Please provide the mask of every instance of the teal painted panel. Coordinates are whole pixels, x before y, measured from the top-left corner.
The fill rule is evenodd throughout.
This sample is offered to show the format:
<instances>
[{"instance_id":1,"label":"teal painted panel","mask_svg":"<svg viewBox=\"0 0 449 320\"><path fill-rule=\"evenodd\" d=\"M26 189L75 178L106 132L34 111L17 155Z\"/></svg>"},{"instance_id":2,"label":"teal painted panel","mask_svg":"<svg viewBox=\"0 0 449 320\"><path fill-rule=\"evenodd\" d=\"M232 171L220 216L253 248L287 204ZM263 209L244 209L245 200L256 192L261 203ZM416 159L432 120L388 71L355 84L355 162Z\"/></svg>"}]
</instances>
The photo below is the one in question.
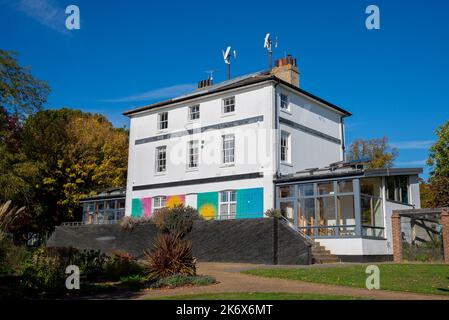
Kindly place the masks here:
<instances>
[{"instance_id":1,"label":"teal painted panel","mask_svg":"<svg viewBox=\"0 0 449 320\"><path fill-rule=\"evenodd\" d=\"M142 203L140 199L136 198L134 199L132 199L132 203L131 214L132 217L136 217L137 218L142 216L142 211L143 213L142 207Z\"/></svg>"},{"instance_id":2,"label":"teal painted panel","mask_svg":"<svg viewBox=\"0 0 449 320\"><path fill-rule=\"evenodd\" d=\"M263 218L263 188L253 188L251 189L243 189L237 190L237 219L252 218Z\"/></svg>"}]
</instances>

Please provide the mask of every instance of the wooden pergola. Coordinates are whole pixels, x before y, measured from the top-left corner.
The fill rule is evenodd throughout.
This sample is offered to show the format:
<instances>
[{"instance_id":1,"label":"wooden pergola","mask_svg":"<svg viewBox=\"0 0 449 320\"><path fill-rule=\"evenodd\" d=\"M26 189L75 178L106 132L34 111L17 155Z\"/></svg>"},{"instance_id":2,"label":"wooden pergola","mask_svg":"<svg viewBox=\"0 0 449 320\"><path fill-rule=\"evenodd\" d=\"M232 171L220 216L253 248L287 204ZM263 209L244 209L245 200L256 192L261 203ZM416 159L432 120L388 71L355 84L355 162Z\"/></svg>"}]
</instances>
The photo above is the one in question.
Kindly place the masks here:
<instances>
[{"instance_id":1,"label":"wooden pergola","mask_svg":"<svg viewBox=\"0 0 449 320\"><path fill-rule=\"evenodd\" d=\"M442 226L441 232L443 241L444 263L449 263L449 208L431 208L421 209L399 210L393 211L392 220L393 251L394 262L402 262L402 241L401 222L401 218L410 218L413 224L418 226L425 230L430 239L434 239L435 235L441 233L428 226L426 223L436 223Z\"/></svg>"}]
</instances>

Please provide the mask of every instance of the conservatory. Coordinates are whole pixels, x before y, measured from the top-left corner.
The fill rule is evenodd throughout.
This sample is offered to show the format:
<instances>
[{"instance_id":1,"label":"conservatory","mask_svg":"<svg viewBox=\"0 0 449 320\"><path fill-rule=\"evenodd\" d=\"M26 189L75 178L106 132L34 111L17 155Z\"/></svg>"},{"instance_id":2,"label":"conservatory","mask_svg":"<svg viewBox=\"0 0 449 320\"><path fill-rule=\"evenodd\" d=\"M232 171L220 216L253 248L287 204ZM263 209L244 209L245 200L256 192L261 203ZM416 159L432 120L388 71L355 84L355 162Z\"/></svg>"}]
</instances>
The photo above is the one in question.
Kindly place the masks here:
<instances>
[{"instance_id":1,"label":"conservatory","mask_svg":"<svg viewBox=\"0 0 449 320\"><path fill-rule=\"evenodd\" d=\"M416 208L420 208L418 175L423 172L421 168L370 169L354 166L341 166L302 171L292 175L282 176L276 180L276 205L284 217L294 224L304 235L314 239L327 247L333 254L357 256L370 254L381 255L391 255L391 215L393 210Z\"/></svg>"}]
</instances>

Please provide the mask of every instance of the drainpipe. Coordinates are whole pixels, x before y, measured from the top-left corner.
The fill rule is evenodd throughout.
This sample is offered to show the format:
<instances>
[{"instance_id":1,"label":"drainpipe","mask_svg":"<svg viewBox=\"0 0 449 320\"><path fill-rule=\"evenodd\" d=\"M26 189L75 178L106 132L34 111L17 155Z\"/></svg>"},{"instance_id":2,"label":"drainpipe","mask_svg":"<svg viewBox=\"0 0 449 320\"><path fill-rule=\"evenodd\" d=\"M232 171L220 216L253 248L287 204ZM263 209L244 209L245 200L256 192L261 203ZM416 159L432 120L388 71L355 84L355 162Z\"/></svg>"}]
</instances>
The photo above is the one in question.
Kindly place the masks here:
<instances>
[{"instance_id":1,"label":"drainpipe","mask_svg":"<svg viewBox=\"0 0 449 320\"><path fill-rule=\"evenodd\" d=\"M341 119L341 134L342 152L342 161L345 162L346 160L346 155L345 138L344 121L344 116L342 116Z\"/></svg>"},{"instance_id":2,"label":"drainpipe","mask_svg":"<svg viewBox=\"0 0 449 320\"><path fill-rule=\"evenodd\" d=\"M275 159L275 176L277 179L279 172L279 152L278 148L279 134L279 124L278 107L277 86L279 85L279 81L274 84L274 96L275 104L274 102L275 128ZM276 184L273 184L274 192L274 201L273 208L276 208L277 202Z\"/></svg>"}]
</instances>

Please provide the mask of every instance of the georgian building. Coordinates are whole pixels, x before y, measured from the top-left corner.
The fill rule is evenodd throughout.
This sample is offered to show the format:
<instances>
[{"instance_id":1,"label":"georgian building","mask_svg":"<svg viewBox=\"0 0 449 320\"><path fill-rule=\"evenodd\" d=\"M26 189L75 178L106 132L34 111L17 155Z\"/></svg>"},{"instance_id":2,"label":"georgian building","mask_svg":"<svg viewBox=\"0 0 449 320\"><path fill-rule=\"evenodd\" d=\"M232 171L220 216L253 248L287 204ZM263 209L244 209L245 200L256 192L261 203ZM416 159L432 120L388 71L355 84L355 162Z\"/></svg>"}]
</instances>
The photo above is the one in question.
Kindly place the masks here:
<instances>
[{"instance_id":1,"label":"georgian building","mask_svg":"<svg viewBox=\"0 0 449 320\"><path fill-rule=\"evenodd\" d=\"M128 178L126 192L126 215L151 217L156 209L181 203L196 208L203 217L210 219L262 218L268 209L278 208L293 227L303 235L314 239L333 253L349 260L367 256L377 259L391 255L391 233L389 219L392 209L415 207L420 208L418 180L421 169L401 169L365 170L362 163L345 162L345 136L344 121L351 113L299 87L300 75L294 58L289 57L277 60L274 69L239 77L214 85L210 79L199 82L198 89L192 93L125 112L130 119L130 136Z\"/></svg>"}]
</instances>

